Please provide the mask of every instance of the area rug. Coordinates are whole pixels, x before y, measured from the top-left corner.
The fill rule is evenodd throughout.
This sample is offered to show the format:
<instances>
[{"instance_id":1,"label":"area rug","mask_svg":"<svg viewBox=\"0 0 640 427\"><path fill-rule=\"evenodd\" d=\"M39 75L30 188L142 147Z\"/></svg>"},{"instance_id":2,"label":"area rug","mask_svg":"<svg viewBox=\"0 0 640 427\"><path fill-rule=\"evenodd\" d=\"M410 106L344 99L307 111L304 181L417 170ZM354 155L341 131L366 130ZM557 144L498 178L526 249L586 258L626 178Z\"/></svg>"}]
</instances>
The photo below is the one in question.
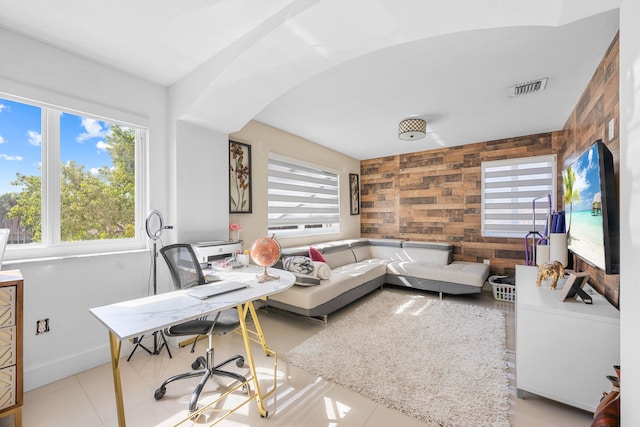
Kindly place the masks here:
<instances>
[{"instance_id":1,"label":"area rug","mask_svg":"<svg viewBox=\"0 0 640 427\"><path fill-rule=\"evenodd\" d=\"M285 354L284 358L291 364L354 391L383 405L435 426L506 426L510 424L508 389L508 374L505 345L505 323L503 313L494 309L436 300L423 296L401 292L381 291L366 302Z\"/></svg>"}]
</instances>

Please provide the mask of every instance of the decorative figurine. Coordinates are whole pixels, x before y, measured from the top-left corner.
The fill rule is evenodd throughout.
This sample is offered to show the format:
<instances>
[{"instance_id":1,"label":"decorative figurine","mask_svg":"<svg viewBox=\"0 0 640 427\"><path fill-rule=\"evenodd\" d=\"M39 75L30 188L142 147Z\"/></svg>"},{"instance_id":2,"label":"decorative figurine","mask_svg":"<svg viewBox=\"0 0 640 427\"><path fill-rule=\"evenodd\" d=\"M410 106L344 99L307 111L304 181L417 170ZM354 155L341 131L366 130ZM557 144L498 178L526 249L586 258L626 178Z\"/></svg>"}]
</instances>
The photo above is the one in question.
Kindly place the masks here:
<instances>
[{"instance_id":1,"label":"decorative figurine","mask_svg":"<svg viewBox=\"0 0 640 427\"><path fill-rule=\"evenodd\" d=\"M541 281L546 279L551 278L550 289L555 289L559 278L564 277L565 273L563 264L558 261L552 261L540 265L536 283L537 287L541 285Z\"/></svg>"}]
</instances>

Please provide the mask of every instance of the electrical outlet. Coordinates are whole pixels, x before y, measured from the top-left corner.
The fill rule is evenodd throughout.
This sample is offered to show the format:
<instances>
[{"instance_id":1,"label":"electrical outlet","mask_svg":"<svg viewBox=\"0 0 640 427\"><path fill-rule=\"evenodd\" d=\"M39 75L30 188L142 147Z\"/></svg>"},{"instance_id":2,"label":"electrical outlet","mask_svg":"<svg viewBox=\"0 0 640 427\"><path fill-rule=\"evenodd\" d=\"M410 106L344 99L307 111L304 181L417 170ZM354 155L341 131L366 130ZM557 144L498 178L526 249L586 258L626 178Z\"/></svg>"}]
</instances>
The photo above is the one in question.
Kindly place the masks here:
<instances>
[{"instance_id":1,"label":"electrical outlet","mask_svg":"<svg viewBox=\"0 0 640 427\"><path fill-rule=\"evenodd\" d=\"M490 260L488 259L484 259L484 264L489 265L490 265Z\"/></svg>"},{"instance_id":2,"label":"electrical outlet","mask_svg":"<svg viewBox=\"0 0 640 427\"><path fill-rule=\"evenodd\" d=\"M49 322L49 318L44 318L46 319L41 319L36 321L36 335L42 334L50 331Z\"/></svg>"}]
</instances>

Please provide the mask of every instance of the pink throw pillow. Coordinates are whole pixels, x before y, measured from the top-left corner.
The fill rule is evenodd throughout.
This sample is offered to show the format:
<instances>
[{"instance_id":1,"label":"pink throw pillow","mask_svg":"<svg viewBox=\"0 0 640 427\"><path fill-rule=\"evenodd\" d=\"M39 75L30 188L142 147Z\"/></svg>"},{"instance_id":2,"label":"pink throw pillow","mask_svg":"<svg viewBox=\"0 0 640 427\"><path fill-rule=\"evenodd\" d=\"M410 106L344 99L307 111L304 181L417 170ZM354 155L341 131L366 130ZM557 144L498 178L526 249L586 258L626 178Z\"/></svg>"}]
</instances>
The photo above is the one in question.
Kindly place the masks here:
<instances>
[{"instance_id":1,"label":"pink throw pillow","mask_svg":"<svg viewBox=\"0 0 640 427\"><path fill-rule=\"evenodd\" d=\"M309 249L309 257L310 257L312 261L317 261L321 262L326 263L326 261L320 252L316 248L311 246Z\"/></svg>"}]
</instances>

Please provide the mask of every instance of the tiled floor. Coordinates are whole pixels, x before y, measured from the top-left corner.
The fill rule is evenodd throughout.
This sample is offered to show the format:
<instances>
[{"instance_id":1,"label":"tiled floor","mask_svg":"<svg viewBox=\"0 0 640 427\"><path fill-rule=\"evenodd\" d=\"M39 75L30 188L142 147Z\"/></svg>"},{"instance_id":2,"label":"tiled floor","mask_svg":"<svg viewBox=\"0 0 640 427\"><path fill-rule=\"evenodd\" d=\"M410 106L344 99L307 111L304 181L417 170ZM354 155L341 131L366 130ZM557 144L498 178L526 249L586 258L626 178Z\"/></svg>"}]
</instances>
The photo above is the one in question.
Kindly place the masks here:
<instances>
[{"instance_id":1,"label":"tiled floor","mask_svg":"<svg viewBox=\"0 0 640 427\"><path fill-rule=\"evenodd\" d=\"M340 427L355 426L378 427L416 427L425 425L396 411L386 408L342 387L334 385L287 364L281 358L278 362L278 386L276 394L265 403L270 417L261 419L255 402L251 402L218 426L306 427ZM117 423L111 368L109 363L26 393L23 414L23 427L115 427ZM136 352L130 362L122 361L121 365L127 425L131 427L170 426L187 415L188 398L197 380L180 381L170 385L164 398L160 401L153 400L154 391L165 377L187 370L194 359L188 347L172 350L174 358L170 359L165 352L157 356L150 356L142 351ZM511 380L512 425L519 427L536 426L589 426L592 414L528 394L524 400L515 398L514 374L515 349L514 330L514 304L494 301L491 292L483 292L482 296L466 297L444 297L449 301L494 307L505 311L507 323L507 342ZM259 316L269 346L282 354L323 328L323 324L272 309L269 313L260 312ZM218 355L234 354L242 349L241 337L237 334L216 338L216 350ZM256 364L264 388L271 378L272 360L263 356L261 351L255 350ZM216 383L210 380L201 397L201 403L216 397ZM355 309L365 298L330 316L329 322L337 320L348 311ZM209 425L216 415L209 412L208 418L182 424L200 426ZM0 420L0 427L12 425L11 416ZM225 408L240 399L237 395L226 399ZM387 287L394 292L415 292L410 290ZM203 351L206 343L202 340L195 351ZM436 294L424 293L436 299Z\"/></svg>"}]
</instances>

